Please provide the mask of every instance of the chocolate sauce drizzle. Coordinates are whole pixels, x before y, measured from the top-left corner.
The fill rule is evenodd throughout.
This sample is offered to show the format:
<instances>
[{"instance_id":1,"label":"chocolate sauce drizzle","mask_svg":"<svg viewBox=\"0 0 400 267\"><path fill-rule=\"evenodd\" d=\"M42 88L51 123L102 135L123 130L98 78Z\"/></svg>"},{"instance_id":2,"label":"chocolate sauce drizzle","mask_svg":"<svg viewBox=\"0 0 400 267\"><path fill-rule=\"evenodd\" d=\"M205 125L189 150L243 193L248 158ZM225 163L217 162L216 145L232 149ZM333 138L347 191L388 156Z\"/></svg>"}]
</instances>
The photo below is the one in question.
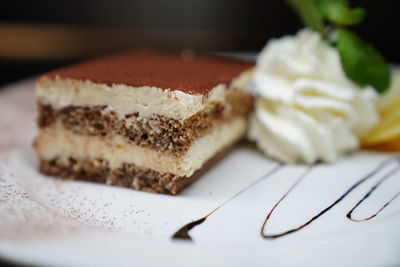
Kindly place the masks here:
<instances>
[{"instance_id":1,"label":"chocolate sauce drizzle","mask_svg":"<svg viewBox=\"0 0 400 267\"><path fill-rule=\"evenodd\" d=\"M378 174L381 170L387 166L392 163L396 163L396 166L381 178L367 193L347 214L346 217L356 222L365 221L371 219L375 217L395 199L400 195L400 191L396 194L387 202L377 212L366 218L362 219L353 219L351 215L353 211L373 193L383 182L396 173L400 171L400 166L397 165L400 163L400 157L395 157L384 161L364 177L360 179L354 184L343 194L335 201L330 205L318 213L309 220L300 226L281 233L275 234L265 234L265 230L268 222L270 218L275 210L279 205L287 196L308 174L315 166L311 166L307 168L307 169L272 208L268 213L262 225L260 233L263 238L268 239L274 239L279 238L298 231L304 228L309 225L331 209L335 206L340 202L349 194L356 188L372 177Z\"/></svg>"},{"instance_id":2,"label":"chocolate sauce drizzle","mask_svg":"<svg viewBox=\"0 0 400 267\"><path fill-rule=\"evenodd\" d=\"M339 203L354 190L369 179L377 175L386 167L393 163L397 164L380 178L355 206L346 214L346 217L352 221L357 222L367 221L375 217L400 195L400 191L397 193L376 212L366 218L358 219L354 219L352 216L353 212L385 181L400 171L400 157L393 157L384 161L366 175L360 179L342 194L338 199L318 213L305 223L299 226L278 234L265 234L265 231L268 224L269 220L276 209L280 204L298 185L301 181L307 177L310 172L314 169L316 165L309 166L299 177L283 196L277 202L268 213L262 225L260 233L263 238L268 239L276 239L298 231L306 227L315 221ZM254 181L241 190L203 217L187 224L180 228L172 237L174 239L193 240L189 234L189 231L195 227L205 222L207 218L245 191L263 180L270 177L281 169L285 165L279 164L270 171Z\"/></svg>"},{"instance_id":3,"label":"chocolate sauce drizzle","mask_svg":"<svg viewBox=\"0 0 400 267\"><path fill-rule=\"evenodd\" d=\"M190 235L189 236L189 231L196 226L203 223L207 218L210 214L209 212L209 214L199 219L185 225L178 230L172 237L174 239L183 239L192 241L192 239Z\"/></svg>"},{"instance_id":4,"label":"chocolate sauce drizzle","mask_svg":"<svg viewBox=\"0 0 400 267\"><path fill-rule=\"evenodd\" d=\"M352 216L353 211L358 208L358 206L366 200L383 182L394 175L396 173L400 171L400 166L398 166L392 170L381 178L363 197L346 215L347 218L355 222L360 222L369 220L375 217L393 201L399 196L400 196L400 191L398 192L388 201L376 212L369 216L365 218L359 219L354 219Z\"/></svg>"},{"instance_id":5,"label":"chocolate sauce drizzle","mask_svg":"<svg viewBox=\"0 0 400 267\"><path fill-rule=\"evenodd\" d=\"M250 188L260 182L270 177L282 168L283 166L282 164L278 164L273 168L265 174L246 186L246 187L241 190L237 192L231 197L218 206L213 210L203 217L197 220L191 222L185 225L172 235L171 239L180 239L192 241L192 239L189 234L189 231L196 226L201 224L206 221L207 218L224 206L231 201Z\"/></svg>"}]
</instances>

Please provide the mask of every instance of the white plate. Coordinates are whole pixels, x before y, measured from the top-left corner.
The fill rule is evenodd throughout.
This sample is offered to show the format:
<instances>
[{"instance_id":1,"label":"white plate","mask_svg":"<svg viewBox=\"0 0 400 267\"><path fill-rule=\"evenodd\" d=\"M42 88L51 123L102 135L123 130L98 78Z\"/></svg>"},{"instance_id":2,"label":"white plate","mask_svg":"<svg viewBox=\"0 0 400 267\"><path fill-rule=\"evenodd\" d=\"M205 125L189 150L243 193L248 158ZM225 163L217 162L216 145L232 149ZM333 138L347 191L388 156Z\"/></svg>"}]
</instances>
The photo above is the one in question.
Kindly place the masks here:
<instances>
[{"instance_id":1,"label":"white plate","mask_svg":"<svg viewBox=\"0 0 400 267\"><path fill-rule=\"evenodd\" d=\"M394 161L360 185L329 211L300 231L277 239L265 239L261 237L260 230L267 213L306 170L306 166L284 166L271 176L259 179L278 165L274 162L265 158L250 147L240 147L178 196L157 195L133 190L75 181L64 181L41 175L37 171L36 160L31 144L36 133L35 124L34 87L32 79L4 88L0 93L0 256L9 260L25 263L65 266L136 265L212 266L221 265L265 265L269 264L334 266L347 265L400 265L400 197L393 200L379 215L368 221L354 222L345 217L348 212L384 174L399 166ZM278 206L266 225L266 233L278 233L299 226L336 200L350 187L386 159L394 155L366 152L361 152L343 159L332 165L316 165ZM354 218L364 218L374 213L400 190L400 172L385 180L354 212ZM190 234L194 241L171 240L171 235L183 225L208 214L217 207L221 207L210 215L205 222L192 229Z\"/></svg>"}]
</instances>

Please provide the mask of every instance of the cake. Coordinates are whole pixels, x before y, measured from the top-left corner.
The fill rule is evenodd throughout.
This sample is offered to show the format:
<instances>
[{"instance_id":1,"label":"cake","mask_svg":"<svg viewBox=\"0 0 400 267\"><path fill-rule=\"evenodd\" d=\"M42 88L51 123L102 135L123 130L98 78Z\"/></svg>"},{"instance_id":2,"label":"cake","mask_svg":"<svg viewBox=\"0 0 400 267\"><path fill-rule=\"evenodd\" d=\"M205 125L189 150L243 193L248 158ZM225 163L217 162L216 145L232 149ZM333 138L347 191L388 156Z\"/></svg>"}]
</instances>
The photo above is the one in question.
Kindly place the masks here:
<instances>
[{"instance_id":1,"label":"cake","mask_svg":"<svg viewBox=\"0 0 400 267\"><path fill-rule=\"evenodd\" d=\"M226 154L245 135L248 115L252 106L252 97L245 93L244 88L251 78L252 64L236 60L211 56L184 56L148 51L134 51L100 58L52 71L39 77L36 84L39 135L33 143L39 159L40 171L45 174L71 179L85 180L157 193L176 194L197 178Z\"/></svg>"}]
</instances>

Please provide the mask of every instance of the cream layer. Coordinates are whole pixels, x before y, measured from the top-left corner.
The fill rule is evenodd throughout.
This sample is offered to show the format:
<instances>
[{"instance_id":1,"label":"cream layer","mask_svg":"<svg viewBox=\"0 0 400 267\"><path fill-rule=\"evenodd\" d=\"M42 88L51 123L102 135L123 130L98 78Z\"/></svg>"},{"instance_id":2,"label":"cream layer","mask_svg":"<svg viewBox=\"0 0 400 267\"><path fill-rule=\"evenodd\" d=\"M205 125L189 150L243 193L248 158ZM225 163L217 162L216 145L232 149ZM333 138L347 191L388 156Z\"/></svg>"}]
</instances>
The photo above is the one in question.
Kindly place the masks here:
<instances>
[{"instance_id":1,"label":"cream layer","mask_svg":"<svg viewBox=\"0 0 400 267\"><path fill-rule=\"evenodd\" d=\"M225 102L226 96L231 90L242 89L247 85L251 78L252 70L244 72L232 81L230 88L226 88L226 84L220 84L216 86L206 95L197 95L187 94L181 91L173 90L166 88L148 87L135 87L119 84L115 84L111 86L95 83L88 80L82 81L83 80L61 79L59 78L51 79L44 77L37 81L36 88L37 100L45 104L49 104L54 108L61 108L69 106L86 106L105 105L109 111L114 111L121 118L128 114L138 112L140 117L146 117L156 114L182 121L190 117L200 111L210 102Z\"/></svg>"},{"instance_id":2,"label":"cream layer","mask_svg":"<svg viewBox=\"0 0 400 267\"><path fill-rule=\"evenodd\" d=\"M159 152L154 150L129 143L122 137L118 135L112 136L92 136L80 135L65 129L60 123L56 123L49 127L42 129L38 137L35 142L35 147L40 158L50 160L58 157L68 159L68 157L93 159L100 158L107 160L110 164L110 168L118 168L124 163L132 163L138 166L151 169L164 173L172 173L181 176L188 176L192 175L194 171L200 168L206 161L214 156L219 151L243 137L246 130L246 122L244 118L238 117L218 125L208 134L195 141L187 152L182 157L176 157L168 153Z\"/></svg>"}]
</instances>

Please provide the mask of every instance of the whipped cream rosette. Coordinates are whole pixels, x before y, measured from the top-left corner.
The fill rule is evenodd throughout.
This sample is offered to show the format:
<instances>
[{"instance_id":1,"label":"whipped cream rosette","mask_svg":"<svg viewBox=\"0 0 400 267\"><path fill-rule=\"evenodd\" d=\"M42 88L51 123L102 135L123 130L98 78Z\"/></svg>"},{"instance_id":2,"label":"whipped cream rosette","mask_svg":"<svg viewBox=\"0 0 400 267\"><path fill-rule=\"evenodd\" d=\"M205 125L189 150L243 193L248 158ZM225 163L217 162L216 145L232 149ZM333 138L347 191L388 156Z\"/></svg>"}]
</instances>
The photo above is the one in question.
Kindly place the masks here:
<instances>
[{"instance_id":1,"label":"whipped cream rosette","mask_svg":"<svg viewBox=\"0 0 400 267\"><path fill-rule=\"evenodd\" d=\"M304 28L294 36L286 36L269 42L259 55L254 73L253 84L257 96L255 112L252 117L248 134L249 139L255 141L260 149L269 156L278 160L289 163L303 162L312 163L320 160L328 162L332 162L344 153L357 149L360 144L359 138L364 135L378 123L379 117L376 107L377 94L371 86L360 87L347 78L342 68L339 54L336 49L323 39L319 33Z\"/></svg>"}]
</instances>

